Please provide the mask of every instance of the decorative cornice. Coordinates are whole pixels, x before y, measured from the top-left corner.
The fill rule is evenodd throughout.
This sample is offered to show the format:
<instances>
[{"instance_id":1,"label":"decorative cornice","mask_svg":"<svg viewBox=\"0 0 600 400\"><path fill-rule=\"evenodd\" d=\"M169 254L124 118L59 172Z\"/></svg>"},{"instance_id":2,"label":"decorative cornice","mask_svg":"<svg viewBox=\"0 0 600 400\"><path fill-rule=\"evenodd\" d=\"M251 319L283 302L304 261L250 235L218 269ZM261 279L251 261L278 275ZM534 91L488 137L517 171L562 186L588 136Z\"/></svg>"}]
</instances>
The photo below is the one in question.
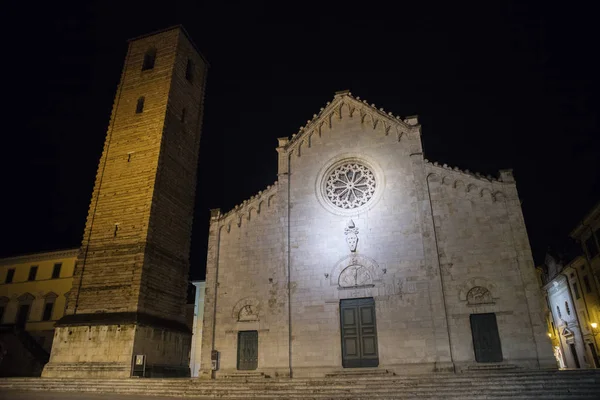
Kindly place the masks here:
<instances>
[{"instance_id":1,"label":"decorative cornice","mask_svg":"<svg viewBox=\"0 0 600 400\"><path fill-rule=\"evenodd\" d=\"M76 258L79 252L79 248L72 249L68 249L60 250L49 252L45 252L25 254L7 258L0 259L0 266L32 262L53 259Z\"/></svg>"},{"instance_id":2,"label":"decorative cornice","mask_svg":"<svg viewBox=\"0 0 600 400\"><path fill-rule=\"evenodd\" d=\"M220 214L213 219L213 221L217 221L221 226L225 226L229 232L232 223L239 227L245 221L250 221L254 215L259 215L267 206L267 208L271 206L278 189L278 183L276 180L273 185L269 185L265 190L260 191L249 199L244 201L226 213Z\"/></svg>"},{"instance_id":3,"label":"decorative cornice","mask_svg":"<svg viewBox=\"0 0 600 400\"><path fill-rule=\"evenodd\" d=\"M427 175L427 180L432 176L437 176L442 184L451 186L457 190L462 185L467 193L475 191L482 197L487 194L491 197L494 202L506 197L505 193L497 189L498 186L504 187L515 184L511 170L501 170L499 178L495 179L490 175L485 176L479 173L474 173L467 169L462 171L457 167L452 167L445 164L440 165L436 162L431 162L425 158L425 165L430 171ZM472 183L474 179L479 186ZM482 185L485 187L480 187Z\"/></svg>"}]
</instances>

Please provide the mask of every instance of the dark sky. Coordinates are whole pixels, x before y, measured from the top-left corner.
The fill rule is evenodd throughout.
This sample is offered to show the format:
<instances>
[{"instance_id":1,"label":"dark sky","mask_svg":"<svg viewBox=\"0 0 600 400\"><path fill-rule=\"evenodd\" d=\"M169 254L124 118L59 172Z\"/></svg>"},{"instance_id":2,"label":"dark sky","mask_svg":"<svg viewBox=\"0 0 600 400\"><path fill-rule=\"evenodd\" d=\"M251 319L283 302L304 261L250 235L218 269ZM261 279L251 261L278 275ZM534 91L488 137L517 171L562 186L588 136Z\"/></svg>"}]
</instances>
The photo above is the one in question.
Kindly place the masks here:
<instances>
[{"instance_id":1,"label":"dark sky","mask_svg":"<svg viewBox=\"0 0 600 400\"><path fill-rule=\"evenodd\" d=\"M193 236L192 278L203 277L209 209L219 207L225 212L276 180L276 138L293 134L339 90L350 89L353 94L401 116L420 114L426 159L495 176L500 168L514 168L536 262L541 263L547 245L563 246L571 229L600 197L599 116L598 40L600 31L595 10L565 2L443 2L426 4L422 1L378 3L374 1L317 3L303 2L179 2L175 0L161 3L125 1L28 3L3 5L3 118L0 157L2 238L0 256L80 246L92 186L125 53L126 39L177 24L183 24L210 62Z\"/></svg>"}]
</instances>

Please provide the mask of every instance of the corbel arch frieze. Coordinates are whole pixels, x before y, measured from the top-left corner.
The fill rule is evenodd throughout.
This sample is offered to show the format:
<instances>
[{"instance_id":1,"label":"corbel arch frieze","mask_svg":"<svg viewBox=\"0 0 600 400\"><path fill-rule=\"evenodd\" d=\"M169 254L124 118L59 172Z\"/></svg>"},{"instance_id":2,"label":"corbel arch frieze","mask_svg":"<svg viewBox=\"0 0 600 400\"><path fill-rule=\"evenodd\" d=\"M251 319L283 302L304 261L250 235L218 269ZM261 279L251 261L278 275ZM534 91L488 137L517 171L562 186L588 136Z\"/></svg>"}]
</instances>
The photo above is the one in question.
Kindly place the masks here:
<instances>
[{"instance_id":1,"label":"corbel arch frieze","mask_svg":"<svg viewBox=\"0 0 600 400\"><path fill-rule=\"evenodd\" d=\"M482 188L480 192L480 196L482 199L491 201L493 200L492 191L487 188Z\"/></svg>"}]
</instances>

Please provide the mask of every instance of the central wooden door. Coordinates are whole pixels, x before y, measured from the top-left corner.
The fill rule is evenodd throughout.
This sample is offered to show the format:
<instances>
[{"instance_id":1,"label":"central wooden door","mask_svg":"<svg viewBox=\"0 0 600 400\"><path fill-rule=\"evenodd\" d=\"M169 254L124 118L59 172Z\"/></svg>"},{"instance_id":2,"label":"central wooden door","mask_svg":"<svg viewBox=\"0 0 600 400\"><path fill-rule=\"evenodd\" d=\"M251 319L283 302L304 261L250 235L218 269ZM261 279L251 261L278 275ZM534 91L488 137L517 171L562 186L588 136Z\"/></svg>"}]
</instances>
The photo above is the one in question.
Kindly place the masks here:
<instances>
[{"instance_id":1,"label":"central wooden door","mask_svg":"<svg viewBox=\"0 0 600 400\"><path fill-rule=\"evenodd\" d=\"M258 331L240 331L238 334L238 349L237 370L253 370L257 369L258 359Z\"/></svg>"},{"instance_id":2,"label":"central wooden door","mask_svg":"<svg viewBox=\"0 0 600 400\"><path fill-rule=\"evenodd\" d=\"M342 346L342 364L344 368L361 367L375 367L379 365L375 311L375 304L373 298L364 298L358 299L341 300L340 305L341 334Z\"/></svg>"},{"instance_id":3,"label":"central wooden door","mask_svg":"<svg viewBox=\"0 0 600 400\"><path fill-rule=\"evenodd\" d=\"M495 313L486 313L484 314L470 314L470 320L476 362L501 362L503 359L500 340Z\"/></svg>"}]
</instances>

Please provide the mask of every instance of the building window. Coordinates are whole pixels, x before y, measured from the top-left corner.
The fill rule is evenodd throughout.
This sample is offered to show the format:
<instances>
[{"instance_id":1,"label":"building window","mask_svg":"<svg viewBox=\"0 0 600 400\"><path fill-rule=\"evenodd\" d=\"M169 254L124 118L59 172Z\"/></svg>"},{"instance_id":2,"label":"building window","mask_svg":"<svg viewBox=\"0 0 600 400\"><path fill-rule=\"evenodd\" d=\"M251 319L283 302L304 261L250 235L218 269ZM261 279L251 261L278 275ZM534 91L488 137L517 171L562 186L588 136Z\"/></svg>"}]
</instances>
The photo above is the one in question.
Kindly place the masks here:
<instances>
[{"instance_id":1,"label":"building window","mask_svg":"<svg viewBox=\"0 0 600 400\"><path fill-rule=\"evenodd\" d=\"M590 260L591 259L597 256L599 252L595 240L593 233L585 242L585 246L587 249Z\"/></svg>"},{"instance_id":2,"label":"building window","mask_svg":"<svg viewBox=\"0 0 600 400\"><path fill-rule=\"evenodd\" d=\"M186 110L187 109L183 108L181 113L181 117L180 119L183 124L185 122L186 114Z\"/></svg>"},{"instance_id":3,"label":"building window","mask_svg":"<svg viewBox=\"0 0 600 400\"><path fill-rule=\"evenodd\" d=\"M14 268L10 268L12 269L8 269L5 281L5 283L12 283L14 278L15 270Z\"/></svg>"},{"instance_id":4,"label":"building window","mask_svg":"<svg viewBox=\"0 0 600 400\"><path fill-rule=\"evenodd\" d=\"M571 313L568 302L565 301L565 308L568 315L572 314Z\"/></svg>"},{"instance_id":5,"label":"building window","mask_svg":"<svg viewBox=\"0 0 600 400\"><path fill-rule=\"evenodd\" d=\"M186 69L185 77L189 82L193 82L194 74L194 64L192 60L190 59L189 58L187 62Z\"/></svg>"},{"instance_id":6,"label":"building window","mask_svg":"<svg viewBox=\"0 0 600 400\"><path fill-rule=\"evenodd\" d=\"M577 283L574 283L572 284L574 292L576 299L580 299L580 295Z\"/></svg>"},{"instance_id":7,"label":"building window","mask_svg":"<svg viewBox=\"0 0 600 400\"><path fill-rule=\"evenodd\" d=\"M3 297L0 297L0 324L2 324L4 315L4 313L9 302L10 301L8 297Z\"/></svg>"},{"instance_id":8,"label":"building window","mask_svg":"<svg viewBox=\"0 0 600 400\"><path fill-rule=\"evenodd\" d=\"M34 281L36 278L37 274L38 266L31 266L29 271L28 280L29 281Z\"/></svg>"},{"instance_id":9,"label":"building window","mask_svg":"<svg viewBox=\"0 0 600 400\"><path fill-rule=\"evenodd\" d=\"M25 293L18 298L19 306L17 313L16 319L15 323L18 328L24 328L29 318L30 309L33 302L35 298L31 293Z\"/></svg>"},{"instance_id":10,"label":"building window","mask_svg":"<svg viewBox=\"0 0 600 400\"><path fill-rule=\"evenodd\" d=\"M561 318L562 318L561 312L559 307L557 304L556 308L558 317Z\"/></svg>"},{"instance_id":11,"label":"building window","mask_svg":"<svg viewBox=\"0 0 600 400\"><path fill-rule=\"evenodd\" d=\"M156 50L155 48L151 48L146 51L146 52L144 56L142 68L142 71L149 70L153 69L155 64L156 56Z\"/></svg>"},{"instance_id":12,"label":"building window","mask_svg":"<svg viewBox=\"0 0 600 400\"><path fill-rule=\"evenodd\" d=\"M592 289L591 290L591 286L588 275L585 275L583 278L584 285L585 287L586 293L591 293Z\"/></svg>"},{"instance_id":13,"label":"building window","mask_svg":"<svg viewBox=\"0 0 600 400\"><path fill-rule=\"evenodd\" d=\"M142 97L138 98L136 108L136 114L139 114L143 112L144 108L144 105L145 99L142 95Z\"/></svg>"},{"instance_id":14,"label":"building window","mask_svg":"<svg viewBox=\"0 0 600 400\"><path fill-rule=\"evenodd\" d=\"M62 265L62 263L55 263L53 269L52 275L52 279L58 279L60 276L61 269Z\"/></svg>"},{"instance_id":15,"label":"building window","mask_svg":"<svg viewBox=\"0 0 600 400\"><path fill-rule=\"evenodd\" d=\"M52 314L55 302L58 295L52 292L50 292L44 296L44 306L42 318L43 321L48 321L52 319Z\"/></svg>"},{"instance_id":16,"label":"building window","mask_svg":"<svg viewBox=\"0 0 600 400\"><path fill-rule=\"evenodd\" d=\"M47 321L51 320L53 308L54 306L54 302L46 302L44 308L42 319L43 321Z\"/></svg>"}]
</instances>

